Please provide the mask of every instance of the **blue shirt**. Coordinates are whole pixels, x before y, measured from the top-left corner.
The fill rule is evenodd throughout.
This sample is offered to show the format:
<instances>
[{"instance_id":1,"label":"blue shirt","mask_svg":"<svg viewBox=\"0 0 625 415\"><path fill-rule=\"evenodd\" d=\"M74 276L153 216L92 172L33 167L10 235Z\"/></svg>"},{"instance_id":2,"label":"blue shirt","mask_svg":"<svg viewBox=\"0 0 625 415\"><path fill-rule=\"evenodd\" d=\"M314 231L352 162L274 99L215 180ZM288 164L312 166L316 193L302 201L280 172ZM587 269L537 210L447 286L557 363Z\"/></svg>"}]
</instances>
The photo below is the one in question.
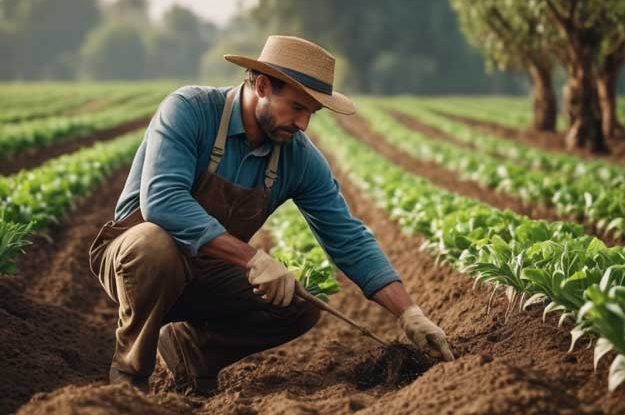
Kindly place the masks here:
<instances>
[{"instance_id":1,"label":"blue shirt","mask_svg":"<svg viewBox=\"0 0 625 415\"><path fill-rule=\"evenodd\" d=\"M208 168L210 154L217 132L227 88L188 86L179 89L164 99L150 122L141 145L136 154L126 184L115 209L115 220L121 220L139 206L145 220L159 225L171 235L180 247L195 256L200 247L227 231L217 220L206 212L191 195L193 185ZM278 167L278 178L272 187L269 202L269 213L291 198L303 215L318 241L341 271L357 284L368 299L380 289L399 278L368 229L351 215L325 158L302 131L295 134L291 143L283 144ZM251 151L247 141L241 115L240 92L234 101L224 156L217 170L217 175L236 185L251 188L263 185L264 175L272 146L269 141Z\"/></svg>"}]
</instances>

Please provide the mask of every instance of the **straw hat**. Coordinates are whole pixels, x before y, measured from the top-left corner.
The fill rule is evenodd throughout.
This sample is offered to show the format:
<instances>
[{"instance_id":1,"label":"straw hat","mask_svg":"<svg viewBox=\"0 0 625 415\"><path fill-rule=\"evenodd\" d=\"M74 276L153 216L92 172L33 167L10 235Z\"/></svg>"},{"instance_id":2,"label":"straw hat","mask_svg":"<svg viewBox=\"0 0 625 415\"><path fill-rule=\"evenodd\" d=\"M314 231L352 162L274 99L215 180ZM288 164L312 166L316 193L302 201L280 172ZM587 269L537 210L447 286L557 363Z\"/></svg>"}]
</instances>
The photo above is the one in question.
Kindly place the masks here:
<instances>
[{"instance_id":1,"label":"straw hat","mask_svg":"<svg viewBox=\"0 0 625 415\"><path fill-rule=\"evenodd\" d=\"M303 91L323 106L333 111L344 114L355 114L355 107L351 100L342 94L333 90L335 57L321 47L309 41L300 38L287 36L269 36L258 59L235 55L224 55L225 59L237 65L266 74L286 82Z\"/></svg>"}]
</instances>

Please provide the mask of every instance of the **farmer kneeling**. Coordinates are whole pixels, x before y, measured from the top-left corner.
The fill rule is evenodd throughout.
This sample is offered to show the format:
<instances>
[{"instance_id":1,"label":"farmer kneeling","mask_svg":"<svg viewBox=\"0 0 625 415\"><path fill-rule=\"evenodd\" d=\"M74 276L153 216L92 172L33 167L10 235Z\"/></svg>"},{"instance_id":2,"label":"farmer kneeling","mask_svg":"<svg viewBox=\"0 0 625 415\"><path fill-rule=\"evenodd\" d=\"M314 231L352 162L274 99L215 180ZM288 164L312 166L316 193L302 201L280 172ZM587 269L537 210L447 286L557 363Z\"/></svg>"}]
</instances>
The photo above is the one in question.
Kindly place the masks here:
<instances>
[{"instance_id":1,"label":"farmer kneeling","mask_svg":"<svg viewBox=\"0 0 625 415\"><path fill-rule=\"evenodd\" d=\"M90 249L91 266L109 296L120 305L115 351L109 373L110 383L128 382L147 391L147 381L154 368L157 349L174 375L177 389L190 393L207 393L216 388L218 371L246 356L288 342L312 328L319 319L319 310L298 298L294 299L294 277L282 264L247 243L272 212L289 198L293 200L336 265L361 288L365 295L397 316L409 339L421 348L430 343L448 360L453 358L442 330L432 323L410 299L398 277L373 237L360 221L352 217L325 159L304 133L313 113L324 107L342 114L354 114L353 102L333 89L334 57L317 45L296 37L270 36L258 60L241 56L225 55L226 60L248 69L244 84L234 88L187 86L172 93L161 103L148 128L134 161L115 211L115 220L105 224Z\"/></svg>"}]
</instances>

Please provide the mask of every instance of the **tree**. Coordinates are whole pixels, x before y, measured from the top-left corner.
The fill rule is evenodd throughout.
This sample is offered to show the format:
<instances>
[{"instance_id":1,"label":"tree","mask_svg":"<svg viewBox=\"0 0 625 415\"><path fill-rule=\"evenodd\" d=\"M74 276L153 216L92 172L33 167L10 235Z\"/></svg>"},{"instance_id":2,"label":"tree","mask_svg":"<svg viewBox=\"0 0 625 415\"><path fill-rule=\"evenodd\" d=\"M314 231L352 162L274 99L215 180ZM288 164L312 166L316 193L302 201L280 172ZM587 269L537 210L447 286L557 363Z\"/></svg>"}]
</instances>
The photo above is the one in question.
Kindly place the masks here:
<instances>
[{"instance_id":1,"label":"tree","mask_svg":"<svg viewBox=\"0 0 625 415\"><path fill-rule=\"evenodd\" d=\"M150 66L152 70L150 75L161 77L173 77L196 78L199 70L202 55L215 39L217 30L215 25L201 22L194 13L182 7L174 6L164 15L162 25L151 38L150 53Z\"/></svg>"},{"instance_id":2,"label":"tree","mask_svg":"<svg viewBox=\"0 0 625 415\"><path fill-rule=\"evenodd\" d=\"M430 93L453 92L458 93L483 91L489 86L480 57L469 49L457 28L456 18L447 1L435 0L396 0L389 2L374 0L346 0L342 1L320 0L314 2L303 0L261 0L252 14L255 19L274 33L288 34L305 37L331 50L333 54L342 56L350 67L345 79L347 89L365 93Z\"/></svg>"},{"instance_id":3,"label":"tree","mask_svg":"<svg viewBox=\"0 0 625 415\"><path fill-rule=\"evenodd\" d=\"M148 0L117 0L106 7L105 11L109 20L128 23L149 27L150 22L148 10Z\"/></svg>"},{"instance_id":4,"label":"tree","mask_svg":"<svg viewBox=\"0 0 625 415\"><path fill-rule=\"evenodd\" d=\"M59 66L68 61L68 55L76 54L89 29L98 22L100 18L96 0L10 0L0 2L0 25L11 33L11 51L13 71L12 78L31 79L50 78L51 71L57 71ZM73 68L62 68L66 72ZM10 24L10 29L5 28Z\"/></svg>"},{"instance_id":5,"label":"tree","mask_svg":"<svg viewBox=\"0 0 625 415\"><path fill-rule=\"evenodd\" d=\"M619 74L625 62L625 2L610 3L611 8L608 12L606 9L607 18L605 22L607 31L603 37L602 44L598 54L597 71L597 88L602 117L603 134L608 137L625 136L625 129L618 119L616 108L616 92Z\"/></svg>"},{"instance_id":6,"label":"tree","mask_svg":"<svg viewBox=\"0 0 625 415\"><path fill-rule=\"evenodd\" d=\"M201 77L207 82L212 85L220 85L235 84L242 81L243 75L243 70L239 67L230 63L222 57L225 53L256 57L262 48L266 38L271 32L269 26L260 24L257 20L244 13L235 17L230 24L221 30L212 47L203 54L201 62Z\"/></svg>"},{"instance_id":7,"label":"tree","mask_svg":"<svg viewBox=\"0 0 625 415\"><path fill-rule=\"evenodd\" d=\"M530 77L532 88L533 114L533 128L537 130L554 131L556 126L557 102L551 75L554 64L550 49L553 45L555 33L543 15L527 1L477 0L469 2L462 0L452 0L452 6L458 14L461 26L470 43L483 53L490 69L526 71Z\"/></svg>"},{"instance_id":8,"label":"tree","mask_svg":"<svg viewBox=\"0 0 625 415\"><path fill-rule=\"evenodd\" d=\"M122 22L111 21L101 26L90 33L81 51L82 71L82 76L87 79L100 80L136 80L144 78L146 72L147 54L146 42L142 30L135 25Z\"/></svg>"},{"instance_id":9,"label":"tree","mask_svg":"<svg viewBox=\"0 0 625 415\"><path fill-rule=\"evenodd\" d=\"M547 13L553 23L560 33L563 40L562 47L554 47L553 51L560 59L567 73L568 77L564 92L565 102L565 110L569 119L569 128L565 140L567 148L581 147L588 146L592 152L607 152L602 126L602 120L599 104L595 74L594 70L601 44L606 32L605 23L610 20L608 14L610 10L618 0L542 0L540 5L544 5Z\"/></svg>"}]
</instances>

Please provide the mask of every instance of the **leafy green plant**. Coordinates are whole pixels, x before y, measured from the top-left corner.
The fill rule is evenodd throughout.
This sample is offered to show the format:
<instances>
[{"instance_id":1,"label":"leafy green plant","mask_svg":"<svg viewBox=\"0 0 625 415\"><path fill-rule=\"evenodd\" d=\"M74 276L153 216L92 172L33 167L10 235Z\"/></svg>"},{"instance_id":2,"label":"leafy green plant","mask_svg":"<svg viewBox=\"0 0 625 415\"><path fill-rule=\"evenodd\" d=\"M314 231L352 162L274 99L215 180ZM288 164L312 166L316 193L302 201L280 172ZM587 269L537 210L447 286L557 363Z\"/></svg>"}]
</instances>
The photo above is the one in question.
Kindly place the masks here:
<instances>
[{"instance_id":1,"label":"leafy green plant","mask_svg":"<svg viewBox=\"0 0 625 415\"><path fill-rule=\"evenodd\" d=\"M109 174L131 160L142 138L141 132L134 132L104 143L53 159L37 168L6 177L0 177L0 215L2 219L0 227L0 270L13 271L12 258L19 253L24 244L24 238L27 234L59 221L68 210L72 209L79 198L86 196Z\"/></svg>"},{"instance_id":2,"label":"leafy green plant","mask_svg":"<svg viewBox=\"0 0 625 415\"><path fill-rule=\"evenodd\" d=\"M0 274L14 273L16 270L16 266L13 258L20 254L29 243L26 238L30 231L33 224L23 224L8 222L0 215Z\"/></svg>"},{"instance_id":3,"label":"leafy green plant","mask_svg":"<svg viewBox=\"0 0 625 415\"><path fill-rule=\"evenodd\" d=\"M327 257L323 249L319 246L302 216L291 202L281 208L270 218L269 227L276 245L272 248L271 253L294 273L296 277L307 291L327 302L328 297L340 290L340 286L335 276L336 270Z\"/></svg>"},{"instance_id":4,"label":"leafy green plant","mask_svg":"<svg viewBox=\"0 0 625 415\"><path fill-rule=\"evenodd\" d=\"M16 153L39 147L44 147L64 139L84 137L97 131L108 129L139 118L148 116L153 113L158 103L166 93L164 90L148 90L130 97L122 97L121 101L112 100L120 103L99 111L68 116L55 116L35 119L30 121L15 123L0 124L0 159L4 159Z\"/></svg>"},{"instance_id":5,"label":"leafy green plant","mask_svg":"<svg viewBox=\"0 0 625 415\"><path fill-rule=\"evenodd\" d=\"M618 238L625 236L625 169L602 162L583 163L579 160L548 154L539 155L538 150L514 151L517 156L512 160L501 159L500 154L491 155L489 151L468 151L448 142L433 139L403 126L379 107L363 99L358 110L369 120L371 127L390 143L418 160L432 161L458 174L460 178L475 181L482 185L517 197L526 203L553 205L563 218L584 219L596 225L597 229ZM386 107L406 108L411 101L391 100L375 100ZM500 140L493 140L486 147L496 142L498 149L506 148L507 143ZM434 126L444 129L444 125L452 125L446 119ZM429 123L438 116L430 114L427 119ZM473 140L480 149L480 140Z\"/></svg>"}]
</instances>

